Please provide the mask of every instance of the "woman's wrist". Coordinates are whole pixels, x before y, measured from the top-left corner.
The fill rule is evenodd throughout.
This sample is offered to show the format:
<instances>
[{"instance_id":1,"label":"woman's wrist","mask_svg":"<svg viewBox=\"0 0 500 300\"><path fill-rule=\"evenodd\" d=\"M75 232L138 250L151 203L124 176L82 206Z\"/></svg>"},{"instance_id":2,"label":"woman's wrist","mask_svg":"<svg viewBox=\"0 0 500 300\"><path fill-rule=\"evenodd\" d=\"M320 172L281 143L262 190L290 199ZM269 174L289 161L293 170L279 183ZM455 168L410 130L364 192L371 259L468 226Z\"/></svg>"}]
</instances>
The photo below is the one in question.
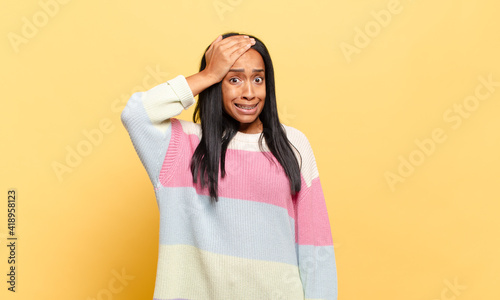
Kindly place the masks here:
<instances>
[{"instance_id":1,"label":"woman's wrist","mask_svg":"<svg viewBox=\"0 0 500 300\"><path fill-rule=\"evenodd\" d=\"M213 75L206 71L206 69L201 71L186 78L186 80L191 89L193 96L195 96L202 92L204 90L217 82Z\"/></svg>"},{"instance_id":2,"label":"woman's wrist","mask_svg":"<svg viewBox=\"0 0 500 300\"><path fill-rule=\"evenodd\" d=\"M200 72L205 79L208 84L210 84L207 86L210 86L219 82L220 80L217 79L215 75L211 73L206 69L205 69Z\"/></svg>"}]
</instances>

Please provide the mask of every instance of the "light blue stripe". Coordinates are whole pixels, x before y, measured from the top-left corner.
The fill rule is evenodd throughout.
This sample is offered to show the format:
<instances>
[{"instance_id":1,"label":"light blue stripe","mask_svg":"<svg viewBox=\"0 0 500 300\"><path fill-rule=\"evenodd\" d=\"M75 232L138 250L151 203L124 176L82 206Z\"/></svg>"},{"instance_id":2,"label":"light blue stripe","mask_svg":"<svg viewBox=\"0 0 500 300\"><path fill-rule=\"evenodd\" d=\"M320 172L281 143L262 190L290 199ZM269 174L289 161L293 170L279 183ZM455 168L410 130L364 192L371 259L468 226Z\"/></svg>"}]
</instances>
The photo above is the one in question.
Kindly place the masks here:
<instances>
[{"instance_id":1,"label":"light blue stripe","mask_svg":"<svg viewBox=\"0 0 500 300\"><path fill-rule=\"evenodd\" d=\"M160 213L160 244L184 244L215 253L245 258L285 263L297 266L297 259L295 239L295 226L294 219L289 216L287 209L266 203L221 197L217 203L211 204L208 196L197 194L195 189L191 187L164 187L157 191Z\"/></svg>"},{"instance_id":2,"label":"light blue stripe","mask_svg":"<svg viewBox=\"0 0 500 300\"><path fill-rule=\"evenodd\" d=\"M121 115L122 122L129 134L134 147L154 187L156 187L158 180L160 171L170 142L172 126L169 124L165 133L153 126L151 121L141 101L142 92L135 92L128 101Z\"/></svg>"},{"instance_id":3,"label":"light blue stripe","mask_svg":"<svg viewBox=\"0 0 500 300\"><path fill-rule=\"evenodd\" d=\"M337 300L338 289L336 264L333 244L330 246L296 245L299 261L299 267L301 280L305 291L305 298L315 298L329 300Z\"/></svg>"}]
</instances>

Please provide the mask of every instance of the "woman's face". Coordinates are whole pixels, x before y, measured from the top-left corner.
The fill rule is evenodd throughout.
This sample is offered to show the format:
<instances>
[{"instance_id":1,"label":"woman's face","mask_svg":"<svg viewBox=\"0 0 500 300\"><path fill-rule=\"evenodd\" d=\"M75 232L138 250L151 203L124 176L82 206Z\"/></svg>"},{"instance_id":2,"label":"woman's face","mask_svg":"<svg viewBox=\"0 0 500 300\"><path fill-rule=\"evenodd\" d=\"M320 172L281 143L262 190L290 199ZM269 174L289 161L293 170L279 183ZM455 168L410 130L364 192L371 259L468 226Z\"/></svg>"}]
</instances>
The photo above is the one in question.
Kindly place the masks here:
<instances>
[{"instance_id":1,"label":"woman's face","mask_svg":"<svg viewBox=\"0 0 500 300\"><path fill-rule=\"evenodd\" d=\"M240 123L239 131L246 133L259 133L263 131L262 125L259 116L264 106L266 96L265 77L265 66L261 55L254 49L250 48L237 59L222 81L223 108L232 117ZM252 107L252 109L248 109L237 107L241 105L247 107Z\"/></svg>"}]
</instances>

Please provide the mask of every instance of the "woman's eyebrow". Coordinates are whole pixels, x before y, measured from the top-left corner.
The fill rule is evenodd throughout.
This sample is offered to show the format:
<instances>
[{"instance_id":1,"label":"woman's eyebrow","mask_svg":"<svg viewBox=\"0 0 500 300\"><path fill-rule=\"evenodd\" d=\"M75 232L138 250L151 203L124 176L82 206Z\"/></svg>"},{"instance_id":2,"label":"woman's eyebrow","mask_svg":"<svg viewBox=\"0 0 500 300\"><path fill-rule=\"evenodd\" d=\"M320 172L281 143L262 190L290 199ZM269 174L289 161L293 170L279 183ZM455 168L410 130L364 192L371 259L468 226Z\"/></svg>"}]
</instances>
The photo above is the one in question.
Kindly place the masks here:
<instances>
[{"instance_id":1,"label":"woman's eyebrow","mask_svg":"<svg viewBox=\"0 0 500 300\"><path fill-rule=\"evenodd\" d=\"M244 69L242 68L238 69L230 69L229 72L244 72ZM253 69L253 72L262 72L265 70L263 69Z\"/></svg>"}]
</instances>

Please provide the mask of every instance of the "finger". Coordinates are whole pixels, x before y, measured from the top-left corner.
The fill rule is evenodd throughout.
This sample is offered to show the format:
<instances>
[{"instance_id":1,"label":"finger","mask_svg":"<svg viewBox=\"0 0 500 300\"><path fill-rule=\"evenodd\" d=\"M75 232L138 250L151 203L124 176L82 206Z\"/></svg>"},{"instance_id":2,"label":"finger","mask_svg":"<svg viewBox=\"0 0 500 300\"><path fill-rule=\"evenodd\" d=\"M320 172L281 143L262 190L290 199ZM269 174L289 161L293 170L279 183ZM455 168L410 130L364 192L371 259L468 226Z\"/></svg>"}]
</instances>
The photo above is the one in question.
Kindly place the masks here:
<instances>
[{"instance_id":1,"label":"finger","mask_svg":"<svg viewBox=\"0 0 500 300\"><path fill-rule=\"evenodd\" d=\"M252 45L252 40L248 38L244 38L234 42L231 46L228 45L227 50L231 52L231 53L237 50L238 48L247 46L248 44Z\"/></svg>"},{"instance_id":2,"label":"finger","mask_svg":"<svg viewBox=\"0 0 500 300\"><path fill-rule=\"evenodd\" d=\"M254 43L252 43L250 39L246 39L242 41L241 41L237 44L234 45L228 49L226 50L232 55L236 53L238 56L238 57L251 47Z\"/></svg>"},{"instance_id":3,"label":"finger","mask_svg":"<svg viewBox=\"0 0 500 300\"><path fill-rule=\"evenodd\" d=\"M222 48L226 49L230 47L236 43L247 40L250 38L246 35L233 35L235 36L231 36L227 37L224 39L218 44L221 46L225 46Z\"/></svg>"},{"instance_id":4,"label":"finger","mask_svg":"<svg viewBox=\"0 0 500 300\"><path fill-rule=\"evenodd\" d=\"M219 35L213 43L213 44L218 42L222 40L222 38L223 40L222 35Z\"/></svg>"},{"instance_id":5,"label":"finger","mask_svg":"<svg viewBox=\"0 0 500 300\"><path fill-rule=\"evenodd\" d=\"M210 56L213 51L214 45L221 40L222 40L222 35L219 35L211 44L207 50L205 54L206 57Z\"/></svg>"},{"instance_id":6,"label":"finger","mask_svg":"<svg viewBox=\"0 0 500 300\"><path fill-rule=\"evenodd\" d=\"M221 40L222 39L222 35L219 35L211 44L208 50L207 51L207 52L211 50L213 48L214 44Z\"/></svg>"},{"instance_id":7,"label":"finger","mask_svg":"<svg viewBox=\"0 0 500 300\"><path fill-rule=\"evenodd\" d=\"M238 49L238 50L235 51L239 58L239 56L240 56L251 48L252 44L248 43L246 44Z\"/></svg>"},{"instance_id":8,"label":"finger","mask_svg":"<svg viewBox=\"0 0 500 300\"><path fill-rule=\"evenodd\" d=\"M229 54L230 58L230 61L234 63L237 60L247 51L251 48L251 44L246 44L244 45L239 47L235 49Z\"/></svg>"}]
</instances>

